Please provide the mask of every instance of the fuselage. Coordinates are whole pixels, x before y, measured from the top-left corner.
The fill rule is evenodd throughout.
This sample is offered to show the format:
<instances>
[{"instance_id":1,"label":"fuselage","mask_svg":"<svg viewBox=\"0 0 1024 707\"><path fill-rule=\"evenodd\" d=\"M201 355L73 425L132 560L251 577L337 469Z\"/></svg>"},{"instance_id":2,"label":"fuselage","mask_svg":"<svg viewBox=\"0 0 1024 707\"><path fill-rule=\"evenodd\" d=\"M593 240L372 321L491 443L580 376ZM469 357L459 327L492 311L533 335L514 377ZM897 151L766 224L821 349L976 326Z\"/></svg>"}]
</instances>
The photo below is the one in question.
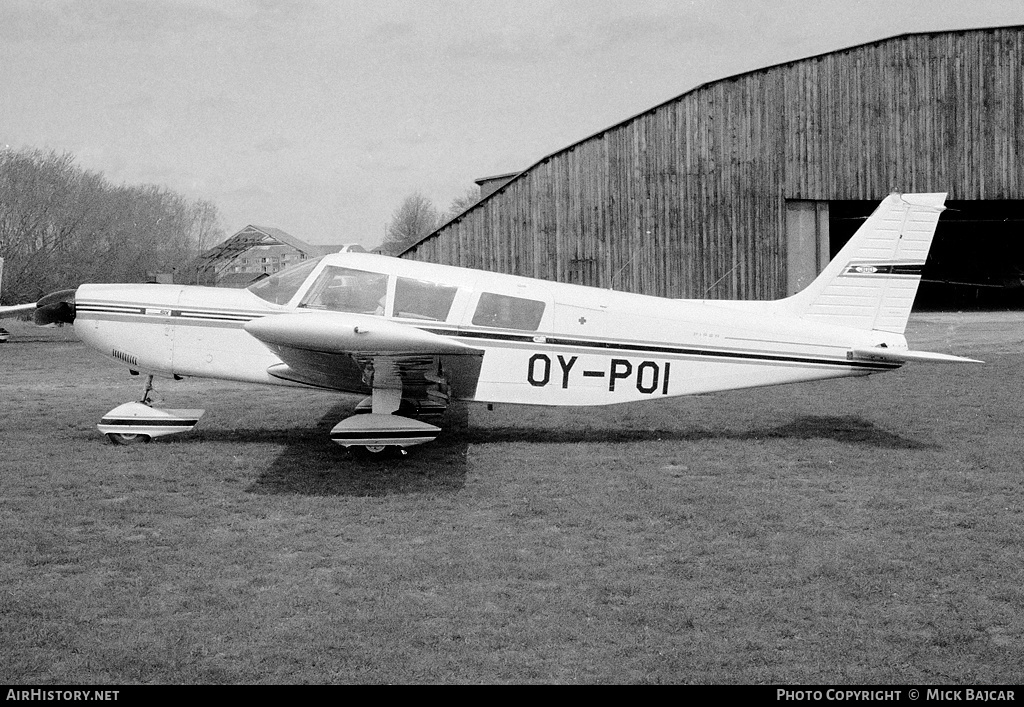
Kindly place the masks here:
<instances>
[{"instance_id":1,"label":"fuselage","mask_svg":"<svg viewBox=\"0 0 1024 707\"><path fill-rule=\"evenodd\" d=\"M898 364L852 360L851 349L870 346L907 347L903 335L803 321L775 302L673 300L359 253L337 253L246 290L174 285L81 285L76 294L76 332L89 346L137 371L164 376L191 376L280 385L293 384L267 372L282 360L243 327L252 320L284 314L329 309L356 312L450 338L484 352L469 368L459 356L440 356L446 370L452 371L453 397L469 400L547 405L599 405L724 390L866 374L892 369ZM368 392L366 384L354 380L348 392ZM356 303L353 294L372 294Z\"/></svg>"}]
</instances>

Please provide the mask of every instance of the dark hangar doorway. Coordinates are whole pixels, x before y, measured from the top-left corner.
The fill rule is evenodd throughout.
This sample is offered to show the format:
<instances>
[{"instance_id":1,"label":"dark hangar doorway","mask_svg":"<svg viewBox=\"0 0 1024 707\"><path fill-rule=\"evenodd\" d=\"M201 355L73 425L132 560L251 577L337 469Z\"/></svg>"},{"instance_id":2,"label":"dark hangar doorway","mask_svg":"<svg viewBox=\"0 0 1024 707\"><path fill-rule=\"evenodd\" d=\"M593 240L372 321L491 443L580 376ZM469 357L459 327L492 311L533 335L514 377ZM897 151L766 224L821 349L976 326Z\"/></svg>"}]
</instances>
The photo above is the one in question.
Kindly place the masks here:
<instances>
[{"instance_id":1,"label":"dark hangar doorway","mask_svg":"<svg viewBox=\"0 0 1024 707\"><path fill-rule=\"evenodd\" d=\"M1024 310L1024 200L994 200L990 201L946 201L946 209L941 215L914 306L914 310ZM829 245L832 258L877 206L878 201L830 201L829 206Z\"/></svg>"}]
</instances>

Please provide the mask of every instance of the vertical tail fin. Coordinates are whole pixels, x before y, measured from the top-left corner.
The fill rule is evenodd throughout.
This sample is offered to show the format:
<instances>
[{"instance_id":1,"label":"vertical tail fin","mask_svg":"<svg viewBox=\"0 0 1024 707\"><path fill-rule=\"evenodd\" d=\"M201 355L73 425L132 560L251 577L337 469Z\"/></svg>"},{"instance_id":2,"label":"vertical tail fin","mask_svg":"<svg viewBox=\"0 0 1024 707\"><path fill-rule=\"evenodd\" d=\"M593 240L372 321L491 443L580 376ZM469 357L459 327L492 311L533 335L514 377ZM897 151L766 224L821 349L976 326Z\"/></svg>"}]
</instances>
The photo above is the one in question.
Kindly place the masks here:
<instances>
[{"instance_id":1,"label":"vertical tail fin","mask_svg":"<svg viewBox=\"0 0 1024 707\"><path fill-rule=\"evenodd\" d=\"M861 329L903 333L913 304L940 213L944 209L945 193L892 194L883 201L825 269L806 289L780 302L791 312L805 319Z\"/></svg>"}]
</instances>

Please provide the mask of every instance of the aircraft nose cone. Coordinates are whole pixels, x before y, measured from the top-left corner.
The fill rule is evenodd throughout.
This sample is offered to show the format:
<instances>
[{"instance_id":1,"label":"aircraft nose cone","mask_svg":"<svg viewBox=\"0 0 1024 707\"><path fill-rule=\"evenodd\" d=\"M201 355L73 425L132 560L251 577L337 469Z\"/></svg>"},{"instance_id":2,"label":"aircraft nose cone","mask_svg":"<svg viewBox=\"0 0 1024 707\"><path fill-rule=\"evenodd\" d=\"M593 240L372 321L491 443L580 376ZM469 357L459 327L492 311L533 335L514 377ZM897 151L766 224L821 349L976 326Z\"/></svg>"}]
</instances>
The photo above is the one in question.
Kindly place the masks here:
<instances>
[{"instance_id":1,"label":"aircraft nose cone","mask_svg":"<svg viewBox=\"0 0 1024 707\"><path fill-rule=\"evenodd\" d=\"M75 289L59 291L46 295L37 302L33 318L35 323L40 326L56 323L65 323L70 324L74 322L76 316L75 297Z\"/></svg>"}]
</instances>

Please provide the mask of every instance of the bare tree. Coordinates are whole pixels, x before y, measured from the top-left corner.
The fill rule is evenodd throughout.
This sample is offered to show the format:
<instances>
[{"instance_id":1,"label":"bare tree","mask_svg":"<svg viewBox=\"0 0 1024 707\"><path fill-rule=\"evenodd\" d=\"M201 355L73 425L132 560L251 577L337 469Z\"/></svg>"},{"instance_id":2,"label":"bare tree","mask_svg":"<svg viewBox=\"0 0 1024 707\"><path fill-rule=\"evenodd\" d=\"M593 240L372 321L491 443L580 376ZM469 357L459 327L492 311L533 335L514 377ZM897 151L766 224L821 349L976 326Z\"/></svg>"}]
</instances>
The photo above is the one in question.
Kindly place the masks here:
<instances>
[{"instance_id":1,"label":"bare tree","mask_svg":"<svg viewBox=\"0 0 1024 707\"><path fill-rule=\"evenodd\" d=\"M71 155L30 149L20 150L0 149L0 256L6 260L1 302L23 302L54 290L77 286L83 282L144 282L152 273L176 271L179 282L191 279L190 262L220 234L216 208L208 202L190 200L162 186L113 186L100 173L78 169Z\"/></svg>"},{"instance_id":2,"label":"bare tree","mask_svg":"<svg viewBox=\"0 0 1024 707\"><path fill-rule=\"evenodd\" d=\"M441 224L441 216L432 202L421 193L417 192L406 198L393 214L387 228L386 239L381 248L384 253L397 255L429 234Z\"/></svg>"},{"instance_id":3,"label":"bare tree","mask_svg":"<svg viewBox=\"0 0 1024 707\"><path fill-rule=\"evenodd\" d=\"M72 158L68 155L60 155L33 150L5 150L0 153L0 255L6 262L4 286L5 299L18 300L42 294L51 283L54 264L65 247L66 224L69 215L74 218L73 194L76 174Z\"/></svg>"},{"instance_id":4,"label":"bare tree","mask_svg":"<svg viewBox=\"0 0 1024 707\"><path fill-rule=\"evenodd\" d=\"M215 245L225 240L225 235L220 223L220 218L218 210L212 203L204 201L194 201L190 206L191 240L194 245L196 257ZM199 284L197 267L194 258L188 263L187 274L179 269L180 281L195 284Z\"/></svg>"},{"instance_id":5,"label":"bare tree","mask_svg":"<svg viewBox=\"0 0 1024 707\"><path fill-rule=\"evenodd\" d=\"M453 198L446 215L446 219L452 219L461 214L480 201L480 190L476 187L467 189L462 195Z\"/></svg>"}]
</instances>

